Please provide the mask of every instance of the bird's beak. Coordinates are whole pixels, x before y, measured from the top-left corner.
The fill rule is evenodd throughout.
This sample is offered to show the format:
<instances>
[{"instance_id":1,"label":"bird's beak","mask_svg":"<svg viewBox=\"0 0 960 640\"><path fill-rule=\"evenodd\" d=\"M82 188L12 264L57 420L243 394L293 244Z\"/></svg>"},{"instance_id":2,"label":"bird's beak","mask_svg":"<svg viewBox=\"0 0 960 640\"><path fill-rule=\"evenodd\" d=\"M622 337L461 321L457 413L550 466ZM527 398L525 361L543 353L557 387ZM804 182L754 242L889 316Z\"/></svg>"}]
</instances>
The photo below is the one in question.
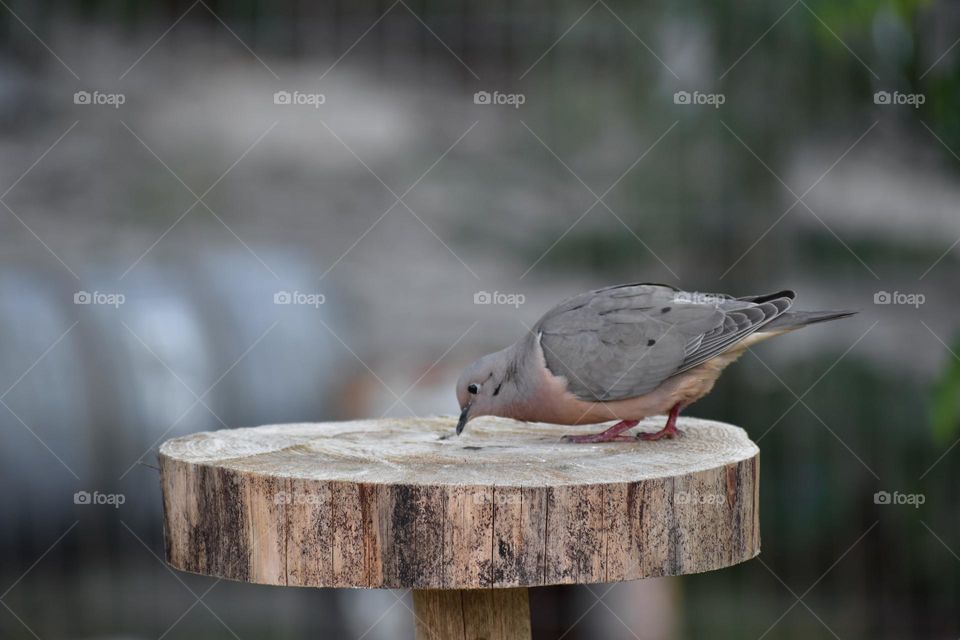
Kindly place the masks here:
<instances>
[{"instance_id":1,"label":"bird's beak","mask_svg":"<svg viewBox=\"0 0 960 640\"><path fill-rule=\"evenodd\" d=\"M472 404L472 402L467 402L462 409L456 429L456 434L459 436L463 430L468 420L468 414Z\"/></svg>"}]
</instances>

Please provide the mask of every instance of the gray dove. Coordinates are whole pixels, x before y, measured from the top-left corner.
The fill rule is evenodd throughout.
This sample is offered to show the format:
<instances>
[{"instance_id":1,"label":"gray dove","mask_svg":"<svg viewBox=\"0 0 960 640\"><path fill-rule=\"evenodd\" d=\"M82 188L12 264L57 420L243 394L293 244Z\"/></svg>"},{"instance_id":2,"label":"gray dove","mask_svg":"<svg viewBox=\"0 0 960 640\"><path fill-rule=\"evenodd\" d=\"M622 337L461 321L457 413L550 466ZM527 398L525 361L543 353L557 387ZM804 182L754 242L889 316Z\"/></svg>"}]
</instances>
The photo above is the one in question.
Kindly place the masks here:
<instances>
[{"instance_id":1,"label":"gray dove","mask_svg":"<svg viewBox=\"0 0 960 640\"><path fill-rule=\"evenodd\" d=\"M856 311L790 311L796 294L789 290L765 295L741 297L681 291L668 285L637 283L603 288L568 298L547 312L524 337L508 348L482 357L466 368L458 380L456 391L461 411L456 433L460 434L470 419L485 415L566 425L593 424L618 419L617 423L600 433L564 437L569 442L632 441L636 438L622 434L649 415L667 414L666 425L657 433L641 433L635 437L646 441L679 436L676 423L680 411L708 393L725 367L737 359L747 348L763 340L810 324L851 316Z\"/></svg>"}]
</instances>

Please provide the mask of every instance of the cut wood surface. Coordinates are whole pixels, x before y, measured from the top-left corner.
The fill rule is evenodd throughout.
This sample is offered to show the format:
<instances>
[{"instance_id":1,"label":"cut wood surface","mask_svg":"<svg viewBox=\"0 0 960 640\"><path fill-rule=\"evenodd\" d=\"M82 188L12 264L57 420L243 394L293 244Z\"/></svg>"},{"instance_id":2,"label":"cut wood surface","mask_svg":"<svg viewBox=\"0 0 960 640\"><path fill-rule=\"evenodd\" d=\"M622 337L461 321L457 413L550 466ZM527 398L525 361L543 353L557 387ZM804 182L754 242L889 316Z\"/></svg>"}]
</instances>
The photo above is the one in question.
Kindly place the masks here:
<instances>
[{"instance_id":1,"label":"cut wood surface","mask_svg":"<svg viewBox=\"0 0 960 640\"><path fill-rule=\"evenodd\" d=\"M725 424L691 418L680 419L683 438L653 442L582 444L560 443L561 434L597 432L604 427L563 427L492 418L476 418L460 438L452 435L456 419L443 417L281 425L200 433L167 441L160 450L167 560L177 569L242 581L289 586L454 589L607 582L709 571L745 561L759 553L758 490L760 453L742 429ZM641 422L638 430L654 431L662 427L662 417Z\"/></svg>"}]
</instances>

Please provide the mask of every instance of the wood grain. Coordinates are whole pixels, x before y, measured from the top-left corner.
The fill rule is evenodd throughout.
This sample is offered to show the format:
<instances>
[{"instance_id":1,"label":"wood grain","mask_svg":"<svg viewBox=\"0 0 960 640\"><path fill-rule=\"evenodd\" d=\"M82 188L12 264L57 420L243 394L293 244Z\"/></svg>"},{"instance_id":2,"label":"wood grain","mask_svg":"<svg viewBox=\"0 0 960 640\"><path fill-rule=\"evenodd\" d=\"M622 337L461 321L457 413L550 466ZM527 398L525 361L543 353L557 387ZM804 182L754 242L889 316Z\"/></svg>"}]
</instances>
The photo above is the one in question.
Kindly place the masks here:
<instances>
[{"instance_id":1,"label":"wood grain","mask_svg":"<svg viewBox=\"0 0 960 640\"><path fill-rule=\"evenodd\" d=\"M760 452L739 427L687 417L679 423L685 437L670 441L593 444L560 443L562 433L597 431L598 427L560 427L480 417L462 437L452 437L453 417L281 425L200 433L165 442L160 453L167 560L177 569L248 582L292 586L439 589L503 588L556 584L608 582L709 571L745 561L759 553L758 481ZM638 429L657 430L660 419L643 422Z\"/></svg>"},{"instance_id":2,"label":"wood grain","mask_svg":"<svg viewBox=\"0 0 960 640\"><path fill-rule=\"evenodd\" d=\"M465 590L414 590L413 594L417 640L530 640L531 630L528 590L524 588Z\"/></svg>"}]
</instances>

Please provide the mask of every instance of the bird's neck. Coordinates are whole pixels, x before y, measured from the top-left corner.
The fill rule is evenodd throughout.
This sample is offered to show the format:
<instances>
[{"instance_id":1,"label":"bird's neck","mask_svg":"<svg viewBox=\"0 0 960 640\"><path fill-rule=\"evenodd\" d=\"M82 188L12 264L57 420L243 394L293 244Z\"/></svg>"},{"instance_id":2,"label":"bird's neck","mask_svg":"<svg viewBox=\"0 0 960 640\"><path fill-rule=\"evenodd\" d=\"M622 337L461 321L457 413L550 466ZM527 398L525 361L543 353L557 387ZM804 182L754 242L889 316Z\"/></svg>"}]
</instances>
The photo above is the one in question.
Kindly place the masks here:
<instances>
[{"instance_id":1,"label":"bird's neck","mask_svg":"<svg viewBox=\"0 0 960 640\"><path fill-rule=\"evenodd\" d=\"M503 351L503 360L505 367L502 373L501 400L498 407L497 415L520 418L528 412L527 404L537 395L541 364L537 358L541 359L537 335L530 334Z\"/></svg>"}]
</instances>

